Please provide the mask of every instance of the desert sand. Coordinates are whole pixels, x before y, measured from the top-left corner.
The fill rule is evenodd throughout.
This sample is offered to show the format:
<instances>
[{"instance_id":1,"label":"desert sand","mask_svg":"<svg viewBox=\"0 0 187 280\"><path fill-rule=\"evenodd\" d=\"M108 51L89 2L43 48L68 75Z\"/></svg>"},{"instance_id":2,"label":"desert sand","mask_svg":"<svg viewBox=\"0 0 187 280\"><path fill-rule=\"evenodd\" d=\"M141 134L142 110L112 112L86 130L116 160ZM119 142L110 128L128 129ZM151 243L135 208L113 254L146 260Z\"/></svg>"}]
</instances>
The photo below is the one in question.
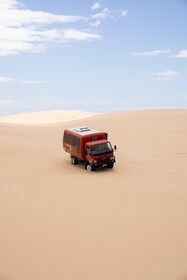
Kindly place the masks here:
<instances>
[{"instance_id":1,"label":"desert sand","mask_svg":"<svg viewBox=\"0 0 187 280\"><path fill-rule=\"evenodd\" d=\"M187 280L187 110L162 110L124 111L93 115L88 113L74 112L46 112L41 118L35 113L23 116L0 117L0 280L103 280ZM64 128L85 125L108 132L111 143L117 145L116 164L112 170L104 169L93 172L86 171L82 165L74 166L70 163L69 155L64 152L61 142Z\"/></svg>"}]
</instances>

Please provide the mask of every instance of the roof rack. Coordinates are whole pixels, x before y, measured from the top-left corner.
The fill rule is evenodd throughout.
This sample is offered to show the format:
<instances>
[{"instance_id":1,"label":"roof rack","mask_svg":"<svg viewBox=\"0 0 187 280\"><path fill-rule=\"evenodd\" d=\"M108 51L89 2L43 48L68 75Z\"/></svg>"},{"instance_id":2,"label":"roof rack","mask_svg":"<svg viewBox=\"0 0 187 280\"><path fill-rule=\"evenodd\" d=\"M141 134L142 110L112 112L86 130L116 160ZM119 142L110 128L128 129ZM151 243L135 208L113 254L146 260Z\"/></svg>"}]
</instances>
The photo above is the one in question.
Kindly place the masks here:
<instances>
[{"instance_id":1,"label":"roof rack","mask_svg":"<svg viewBox=\"0 0 187 280\"><path fill-rule=\"evenodd\" d=\"M100 132L97 130L93 129L86 126L80 126L82 127L77 127L69 128L70 131L77 133L81 135L85 135Z\"/></svg>"}]
</instances>

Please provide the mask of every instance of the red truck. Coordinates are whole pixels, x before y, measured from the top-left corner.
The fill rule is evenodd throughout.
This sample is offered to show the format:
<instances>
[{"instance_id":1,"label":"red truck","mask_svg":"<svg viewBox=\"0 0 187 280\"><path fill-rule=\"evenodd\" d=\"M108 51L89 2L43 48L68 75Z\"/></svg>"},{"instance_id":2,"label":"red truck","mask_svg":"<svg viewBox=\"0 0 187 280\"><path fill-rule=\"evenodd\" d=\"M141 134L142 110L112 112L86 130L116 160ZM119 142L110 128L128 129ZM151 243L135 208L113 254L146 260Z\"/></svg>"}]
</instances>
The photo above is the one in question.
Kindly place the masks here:
<instances>
[{"instance_id":1,"label":"red truck","mask_svg":"<svg viewBox=\"0 0 187 280\"><path fill-rule=\"evenodd\" d=\"M71 162L75 165L81 163L85 164L85 169L93 171L97 168L104 167L113 168L115 161L114 150L117 150L115 145L113 150L111 143L107 140L108 134L88 127L82 126L84 127L78 127L66 129L64 130L63 141L63 147L66 152L70 154Z\"/></svg>"}]
</instances>

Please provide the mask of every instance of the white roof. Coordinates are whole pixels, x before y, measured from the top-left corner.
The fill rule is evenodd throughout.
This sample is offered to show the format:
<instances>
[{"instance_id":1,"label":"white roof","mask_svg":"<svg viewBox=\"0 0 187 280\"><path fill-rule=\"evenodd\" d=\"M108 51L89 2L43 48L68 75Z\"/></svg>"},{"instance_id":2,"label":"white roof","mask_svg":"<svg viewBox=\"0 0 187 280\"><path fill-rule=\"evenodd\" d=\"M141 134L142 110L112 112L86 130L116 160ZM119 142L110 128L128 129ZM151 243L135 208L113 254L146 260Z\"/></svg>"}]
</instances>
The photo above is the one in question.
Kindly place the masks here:
<instances>
[{"instance_id":1,"label":"white roof","mask_svg":"<svg viewBox=\"0 0 187 280\"><path fill-rule=\"evenodd\" d=\"M100 131L90 128L86 126L82 126L80 127L68 128L69 131L71 131L75 133L77 133L81 135L87 135L95 133L99 133Z\"/></svg>"}]
</instances>

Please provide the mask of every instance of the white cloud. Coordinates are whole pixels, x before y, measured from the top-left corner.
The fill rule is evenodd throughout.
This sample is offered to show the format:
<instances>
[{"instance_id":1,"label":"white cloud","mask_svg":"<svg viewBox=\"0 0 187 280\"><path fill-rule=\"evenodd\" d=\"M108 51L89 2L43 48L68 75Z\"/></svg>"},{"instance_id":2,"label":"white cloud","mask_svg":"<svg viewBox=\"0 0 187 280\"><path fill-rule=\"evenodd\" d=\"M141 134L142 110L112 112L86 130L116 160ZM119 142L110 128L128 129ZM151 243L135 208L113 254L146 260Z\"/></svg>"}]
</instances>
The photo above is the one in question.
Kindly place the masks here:
<instances>
[{"instance_id":1,"label":"white cloud","mask_svg":"<svg viewBox=\"0 0 187 280\"><path fill-rule=\"evenodd\" d=\"M107 8L102 9L104 10L99 13L92 15L92 18L97 19L103 19L109 17L111 13L110 9L106 7Z\"/></svg>"},{"instance_id":2,"label":"white cloud","mask_svg":"<svg viewBox=\"0 0 187 280\"><path fill-rule=\"evenodd\" d=\"M73 29L67 29L63 31L62 32L61 37L62 35L62 40L67 41L73 40L82 41L86 41L90 40L101 39L101 36L97 34L81 31Z\"/></svg>"},{"instance_id":3,"label":"white cloud","mask_svg":"<svg viewBox=\"0 0 187 280\"><path fill-rule=\"evenodd\" d=\"M128 15L128 11L127 10L123 10L125 11L120 12L120 17L124 17Z\"/></svg>"},{"instance_id":4,"label":"white cloud","mask_svg":"<svg viewBox=\"0 0 187 280\"><path fill-rule=\"evenodd\" d=\"M0 83L9 83L14 81L14 79L6 77L0 77Z\"/></svg>"},{"instance_id":5,"label":"white cloud","mask_svg":"<svg viewBox=\"0 0 187 280\"><path fill-rule=\"evenodd\" d=\"M118 20L122 18L127 16L128 15L128 11L126 10L122 11L118 11L117 14L118 12L118 17L116 17L116 20Z\"/></svg>"},{"instance_id":6,"label":"white cloud","mask_svg":"<svg viewBox=\"0 0 187 280\"><path fill-rule=\"evenodd\" d=\"M175 71L168 70L164 70L166 71L151 73L148 74L152 76L156 79L165 80L175 80L178 76L179 78L179 73Z\"/></svg>"},{"instance_id":7,"label":"white cloud","mask_svg":"<svg viewBox=\"0 0 187 280\"><path fill-rule=\"evenodd\" d=\"M28 25L40 24L40 25L44 24L59 23L66 23L79 21L84 18L82 16L66 15L60 15L39 11L34 11L24 8L20 7L19 2L16 0L0 0L3 1L0 5L1 16L0 19L0 25L15 27L23 26Z\"/></svg>"},{"instance_id":8,"label":"white cloud","mask_svg":"<svg viewBox=\"0 0 187 280\"><path fill-rule=\"evenodd\" d=\"M39 81L35 80L36 81L32 80L21 80L13 78L12 78L1 76L0 79L0 84L10 83L14 83L29 84L37 84L46 83L45 81L41 81L37 80Z\"/></svg>"},{"instance_id":9,"label":"white cloud","mask_svg":"<svg viewBox=\"0 0 187 280\"><path fill-rule=\"evenodd\" d=\"M182 58L187 58L187 50L182 50L178 52L175 57Z\"/></svg>"},{"instance_id":10,"label":"white cloud","mask_svg":"<svg viewBox=\"0 0 187 280\"><path fill-rule=\"evenodd\" d=\"M101 8L101 4L99 2L95 2L92 6L91 9L94 10Z\"/></svg>"},{"instance_id":11,"label":"white cloud","mask_svg":"<svg viewBox=\"0 0 187 280\"><path fill-rule=\"evenodd\" d=\"M102 20L110 18L110 19L114 20L118 20L122 18L127 16L128 15L128 11L127 10L119 11L111 10L107 7L105 8L100 12L94 14L90 17L96 21L90 23L90 25L94 26L95 27L100 25L102 21Z\"/></svg>"},{"instance_id":12,"label":"white cloud","mask_svg":"<svg viewBox=\"0 0 187 280\"><path fill-rule=\"evenodd\" d=\"M3 14L1 16L0 20L0 24L7 25L5 26L17 27L25 25L36 25L40 24L40 25L56 23L64 23L75 22L80 20L84 18L83 17L77 16L67 16L51 14L46 12L28 10L24 9L5 9Z\"/></svg>"},{"instance_id":13,"label":"white cloud","mask_svg":"<svg viewBox=\"0 0 187 280\"><path fill-rule=\"evenodd\" d=\"M97 26L101 25L101 21L100 20L96 20L96 21L90 23L90 25L94 27L99 27Z\"/></svg>"},{"instance_id":14,"label":"white cloud","mask_svg":"<svg viewBox=\"0 0 187 280\"><path fill-rule=\"evenodd\" d=\"M4 56L15 55L21 53L33 53L40 52L44 50L52 43L61 43L68 42L73 40L77 41L90 40L97 40L101 38L98 34L87 31L78 30L74 28L59 28L60 24L71 24L81 20L85 20L85 18L81 16L67 15L58 15L50 13L39 11L33 11L21 6L17 0L1 0L0 5L0 56ZM52 24L56 24L56 28L50 28L49 25Z\"/></svg>"},{"instance_id":15,"label":"white cloud","mask_svg":"<svg viewBox=\"0 0 187 280\"><path fill-rule=\"evenodd\" d=\"M0 10L10 9L8 8L12 7L12 8L16 5L16 1L14 0L1 0L0 5Z\"/></svg>"},{"instance_id":16,"label":"white cloud","mask_svg":"<svg viewBox=\"0 0 187 280\"><path fill-rule=\"evenodd\" d=\"M138 56L158 56L163 54L167 54L171 52L171 50L169 49L164 49L162 50L154 50L150 51L138 52L132 52L131 55Z\"/></svg>"},{"instance_id":17,"label":"white cloud","mask_svg":"<svg viewBox=\"0 0 187 280\"><path fill-rule=\"evenodd\" d=\"M100 12L85 17L77 15L63 15L40 11L35 11L27 8L17 0L0 0L0 56L10 56L25 53L37 53L43 51L54 44L54 45L67 43L73 41L80 41L99 40L103 38L96 31L91 28L96 28L101 25L103 19L109 18L112 20L118 19L127 15L127 11L113 11L106 7ZM91 8L94 11L101 8L100 2L95 2ZM81 21L85 25L85 29L76 28L76 23ZM88 26L91 26L89 29Z\"/></svg>"}]
</instances>

